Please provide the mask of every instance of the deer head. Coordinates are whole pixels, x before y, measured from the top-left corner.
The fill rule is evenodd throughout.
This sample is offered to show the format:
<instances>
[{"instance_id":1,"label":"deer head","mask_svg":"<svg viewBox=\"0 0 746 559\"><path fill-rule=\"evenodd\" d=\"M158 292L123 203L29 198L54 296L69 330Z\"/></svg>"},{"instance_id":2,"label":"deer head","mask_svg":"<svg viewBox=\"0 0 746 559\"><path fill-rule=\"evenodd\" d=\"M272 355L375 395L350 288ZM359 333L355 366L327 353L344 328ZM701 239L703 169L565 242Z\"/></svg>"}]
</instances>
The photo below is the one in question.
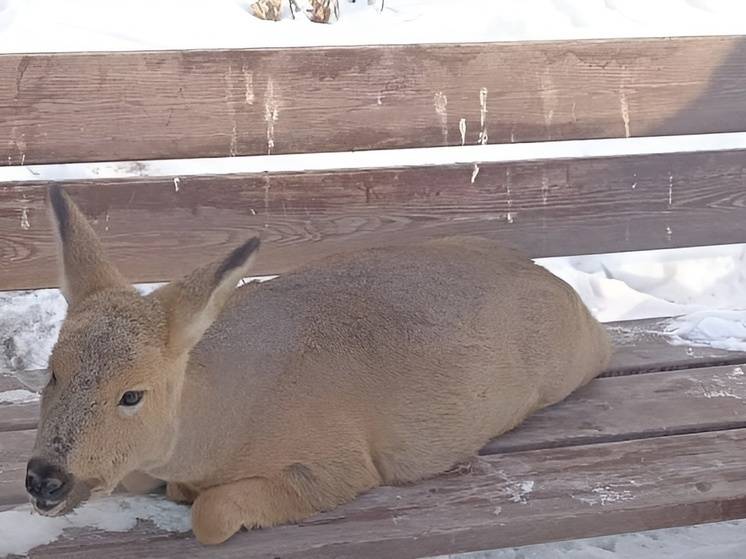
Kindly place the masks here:
<instances>
[{"instance_id":1,"label":"deer head","mask_svg":"<svg viewBox=\"0 0 746 559\"><path fill-rule=\"evenodd\" d=\"M246 276L252 257L260 243L255 237L234 250L225 258L198 269L186 277L162 287L146 296L140 295L105 256L100 243L82 212L59 187L49 188L49 203L59 245L63 291L69 309L49 362L49 378L42 392L40 421L33 454L27 465L26 487L34 507L43 514L54 515L70 511L93 493L110 493L128 473L160 465L168 459L179 422L178 412L182 385L189 353L218 315L241 278Z\"/></svg>"}]
</instances>

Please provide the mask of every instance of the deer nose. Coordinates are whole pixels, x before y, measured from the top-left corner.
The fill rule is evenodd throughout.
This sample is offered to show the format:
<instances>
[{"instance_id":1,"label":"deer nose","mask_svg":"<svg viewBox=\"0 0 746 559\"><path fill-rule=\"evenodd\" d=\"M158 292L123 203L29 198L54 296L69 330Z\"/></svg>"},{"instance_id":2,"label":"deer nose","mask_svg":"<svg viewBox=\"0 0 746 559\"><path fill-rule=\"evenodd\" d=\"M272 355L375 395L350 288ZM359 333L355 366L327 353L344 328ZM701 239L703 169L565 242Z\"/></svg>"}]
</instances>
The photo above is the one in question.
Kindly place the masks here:
<instances>
[{"instance_id":1,"label":"deer nose","mask_svg":"<svg viewBox=\"0 0 746 559\"><path fill-rule=\"evenodd\" d=\"M72 488L72 477L61 468L42 459L32 458L28 463L25 484L28 494L36 500L37 507L45 508L52 508L64 500Z\"/></svg>"}]
</instances>

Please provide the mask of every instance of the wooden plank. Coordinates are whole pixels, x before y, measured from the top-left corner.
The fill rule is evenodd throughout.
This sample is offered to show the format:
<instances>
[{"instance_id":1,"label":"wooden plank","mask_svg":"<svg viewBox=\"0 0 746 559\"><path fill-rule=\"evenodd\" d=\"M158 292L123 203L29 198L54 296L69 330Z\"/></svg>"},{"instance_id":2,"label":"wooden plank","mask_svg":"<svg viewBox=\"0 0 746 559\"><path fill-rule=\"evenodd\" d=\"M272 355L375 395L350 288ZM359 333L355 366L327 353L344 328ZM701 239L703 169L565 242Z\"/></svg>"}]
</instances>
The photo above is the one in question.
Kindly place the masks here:
<instances>
[{"instance_id":1,"label":"wooden plank","mask_svg":"<svg viewBox=\"0 0 746 559\"><path fill-rule=\"evenodd\" d=\"M694 369L658 374L623 376L599 379L580 389L562 402L532 415L518 428L493 440L482 449L481 454L489 454L581 445L740 428L746 428L746 369L737 365Z\"/></svg>"},{"instance_id":2,"label":"wooden plank","mask_svg":"<svg viewBox=\"0 0 746 559\"><path fill-rule=\"evenodd\" d=\"M20 403L8 404L0 403L0 432L35 428L38 420L39 410L38 402L30 402L28 403ZM0 393L16 390L26 390L25 387L11 376L0 374Z\"/></svg>"},{"instance_id":3,"label":"wooden plank","mask_svg":"<svg viewBox=\"0 0 746 559\"><path fill-rule=\"evenodd\" d=\"M527 450L573 446L740 428L746 428L746 374L741 366L727 366L696 369L659 374L626 376L598 379L580 390L561 403L536 413L517 429L492 441L482 450L482 454L506 453ZM10 434L9 440L0 432L0 441L15 449L11 455L24 461L29 457L22 450L29 449L35 432L28 430L19 435L17 431ZM22 487L23 469L21 463L12 468L0 468L7 471L0 474L0 497L3 483ZM1 423L7 419L0 416L0 431L9 430L8 426Z\"/></svg>"},{"instance_id":4,"label":"wooden plank","mask_svg":"<svg viewBox=\"0 0 746 559\"><path fill-rule=\"evenodd\" d=\"M182 177L176 190L173 177L70 182L63 184L92 220L112 256L132 281L158 281L178 276L232 248L251 235L261 235L265 243L253 273L276 274L329 254L377 244L398 243L452 234L472 234L494 238L521 248L532 256L550 256L743 242L746 238L746 195L742 186L746 167L746 150L481 164L473 182L473 164L366 170L339 170L318 172ZM54 244L44 205L45 183L5 183L0 193L0 289L54 286L58 278Z\"/></svg>"},{"instance_id":5,"label":"wooden plank","mask_svg":"<svg viewBox=\"0 0 746 559\"><path fill-rule=\"evenodd\" d=\"M0 137L4 138L0 159L10 164L169 158L330 151L633 136L740 131L746 130L746 42L742 36L510 43L117 53L1 55L0 65ZM460 138L459 121L466 122L465 139Z\"/></svg>"},{"instance_id":6,"label":"wooden plank","mask_svg":"<svg viewBox=\"0 0 746 559\"><path fill-rule=\"evenodd\" d=\"M34 550L30 557L110 557L120 559L159 556L308 559L394 557L404 559L513 546L556 540L677 526L745 517L746 511L746 458L741 450L746 442L746 430L730 431L518 453L478 459L467 474L441 477L406 487L387 487L372 491L352 503L313 518L297 526L286 526L240 534L219 547L202 547L191 537L157 534L142 527L130 532L97 537L98 545L84 545L91 533Z\"/></svg>"},{"instance_id":7,"label":"wooden plank","mask_svg":"<svg viewBox=\"0 0 746 559\"><path fill-rule=\"evenodd\" d=\"M33 448L35 430L14 431L0 432L0 506L12 504L22 503L27 501L24 484L26 464Z\"/></svg>"},{"instance_id":8,"label":"wooden plank","mask_svg":"<svg viewBox=\"0 0 746 559\"><path fill-rule=\"evenodd\" d=\"M685 345L672 345L665 334L671 319L661 318L618 322L604 324L615 348L611 362L603 376L608 377L644 373L746 363L746 352L736 351L705 347L697 347Z\"/></svg>"}]
</instances>

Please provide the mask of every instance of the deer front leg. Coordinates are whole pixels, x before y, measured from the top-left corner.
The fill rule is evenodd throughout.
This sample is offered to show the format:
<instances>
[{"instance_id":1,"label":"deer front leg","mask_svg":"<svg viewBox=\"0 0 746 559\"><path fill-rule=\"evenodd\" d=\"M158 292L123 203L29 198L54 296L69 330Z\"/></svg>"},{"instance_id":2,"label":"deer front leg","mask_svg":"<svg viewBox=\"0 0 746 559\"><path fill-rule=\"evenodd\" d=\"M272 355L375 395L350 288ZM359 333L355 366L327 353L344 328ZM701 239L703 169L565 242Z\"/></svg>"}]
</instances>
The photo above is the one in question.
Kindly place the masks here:
<instances>
[{"instance_id":1,"label":"deer front leg","mask_svg":"<svg viewBox=\"0 0 746 559\"><path fill-rule=\"evenodd\" d=\"M163 486L165 482L142 472L136 471L129 474L122 480L121 485L127 492L134 493L148 493Z\"/></svg>"},{"instance_id":2,"label":"deer front leg","mask_svg":"<svg viewBox=\"0 0 746 559\"><path fill-rule=\"evenodd\" d=\"M185 484L176 482L168 482L166 486L166 497L170 500L179 503L192 504L197 496L197 491L196 491Z\"/></svg>"},{"instance_id":3,"label":"deer front leg","mask_svg":"<svg viewBox=\"0 0 746 559\"><path fill-rule=\"evenodd\" d=\"M298 521L317 512L305 497L283 480L272 480L265 478L250 478L210 488L200 493L194 502L192 513L193 531L199 542L205 544L216 544L224 542L243 527L249 528L266 527L279 524Z\"/></svg>"}]
</instances>

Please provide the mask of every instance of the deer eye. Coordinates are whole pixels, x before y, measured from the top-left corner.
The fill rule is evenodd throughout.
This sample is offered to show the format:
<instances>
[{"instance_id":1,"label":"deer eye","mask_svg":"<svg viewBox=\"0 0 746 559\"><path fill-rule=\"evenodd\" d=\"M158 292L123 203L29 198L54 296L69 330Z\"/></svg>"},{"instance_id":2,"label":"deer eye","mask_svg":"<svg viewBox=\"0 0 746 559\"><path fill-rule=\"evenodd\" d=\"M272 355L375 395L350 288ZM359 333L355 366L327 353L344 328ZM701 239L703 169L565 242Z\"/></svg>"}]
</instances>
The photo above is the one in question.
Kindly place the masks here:
<instances>
[{"instance_id":1,"label":"deer eye","mask_svg":"<svg viewBox=\"0 0 746 559\"><path fill-rule=\"evenodd\" d=\"M137 405L141 400L143 396L144 392L142 391L126 391L122 396L119 402L119 405L129 407Z\"/></svg>"}]
</instances>

